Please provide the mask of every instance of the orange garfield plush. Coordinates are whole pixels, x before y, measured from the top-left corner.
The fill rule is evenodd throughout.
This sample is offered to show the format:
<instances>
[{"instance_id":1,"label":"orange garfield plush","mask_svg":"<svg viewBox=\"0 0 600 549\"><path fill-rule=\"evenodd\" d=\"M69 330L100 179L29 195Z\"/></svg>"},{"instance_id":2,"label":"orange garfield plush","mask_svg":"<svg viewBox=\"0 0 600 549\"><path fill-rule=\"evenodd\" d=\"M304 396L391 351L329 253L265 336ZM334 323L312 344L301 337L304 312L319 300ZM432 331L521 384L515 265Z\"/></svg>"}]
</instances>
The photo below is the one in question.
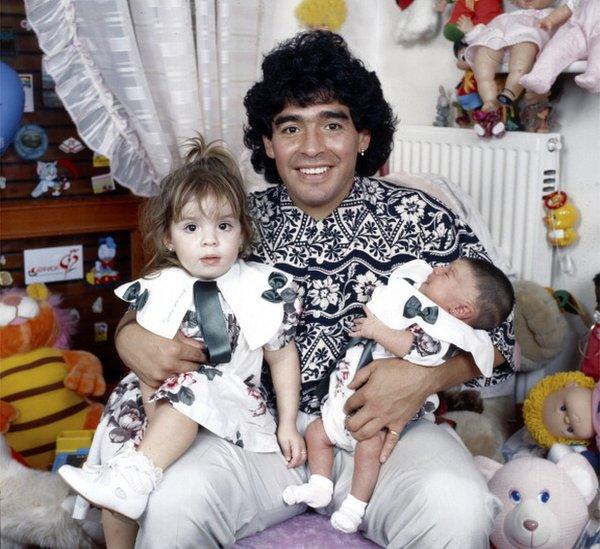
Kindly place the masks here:
<instances>
[{"instance_id":1,"label":"orange garfield plush","mask_svg":"<svg viewBox=\"0 0 600 549\"><path fill-rule=\"evenodd\" d=\"M54 458L56 438L62 430L94 429L97 425L103 409L101 404L87 400L91 396L101 396L106 388L99 360L92 353L64 349L74 322L68 319L68 313L58 308L58 298L50 296L45 284L28 285L27 291L11 290L0 295L0 432L4 433L8 444L23 456L28 465L42 469L50 468Z\"/></svg>"}]
</instances>

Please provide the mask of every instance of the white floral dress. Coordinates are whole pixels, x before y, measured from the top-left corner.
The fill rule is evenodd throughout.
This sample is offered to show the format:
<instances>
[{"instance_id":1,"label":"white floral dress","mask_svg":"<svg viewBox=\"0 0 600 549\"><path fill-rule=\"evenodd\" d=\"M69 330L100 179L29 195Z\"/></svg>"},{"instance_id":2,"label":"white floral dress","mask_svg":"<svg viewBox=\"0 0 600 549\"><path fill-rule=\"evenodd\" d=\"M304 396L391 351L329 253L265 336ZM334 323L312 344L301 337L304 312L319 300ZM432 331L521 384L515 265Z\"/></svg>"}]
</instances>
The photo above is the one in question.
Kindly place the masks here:
<instances>
[{"instance_id":1,"label":"white floral dress","mask_svg":"<svg viewBox=\"0 0 600 549\"><path fill-rule=\"evenodd\" d=\"M174 375L168 378L150 400L168 399L175 408L205 428L236 445L253 452L271 452L279 450L275 434L276 426L274 418L267 406L261 379L263 348L274 350L281 348L292 340L300 311L300 304L295 287L290 276L262 264L238 261L227 274L216 280L231 347L231 359L228 363L200 365L197 371ZM119 287L114 293L138 306L137 319L142 326L160 335L172 337L179 328L185 335L202 341L202 328L198 324L191 291L195 279L180 269L164 269L157 277L137 280ZM135 374L129 374L119 384L109 399L99 430L107 436L96 436L106 448L92 448L91 456L98 452L102 462L117 449L105 446L113 444L120 445L131 438L136 444L141 440L146 422L139 391L139 381ZM278 283L272 284L275 276Z\"/></svg>"}]
</instances>

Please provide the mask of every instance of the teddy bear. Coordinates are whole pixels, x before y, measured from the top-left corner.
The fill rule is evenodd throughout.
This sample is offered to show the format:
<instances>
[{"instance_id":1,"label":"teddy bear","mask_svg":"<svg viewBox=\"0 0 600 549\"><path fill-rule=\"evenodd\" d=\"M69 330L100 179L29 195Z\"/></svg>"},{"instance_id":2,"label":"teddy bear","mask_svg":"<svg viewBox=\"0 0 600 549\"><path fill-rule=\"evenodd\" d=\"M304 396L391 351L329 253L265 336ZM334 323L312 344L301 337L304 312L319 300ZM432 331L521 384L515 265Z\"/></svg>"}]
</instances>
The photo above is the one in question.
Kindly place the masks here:
<instances>
[{"instance_id":1,"label":"teddy bear","mask_svg":"<svg viewBox=\"0 0 600 549\"><path fill-rule=\"evenodd\" d=\"M41 471L27 467L11 457L11 451L3 436L0 434L0 489L2 509L2 519L0 523L0 546L4 549L20 549L31 546L61 549L92 549L101 545L102 537L97 524L90 521L77 521L71 517L71 508L75 498L69 495L69 488L56 473Z\"/></svg>"},{"instance_id":2,"label":"teddy bear","mask_svg":"<svg viewBox=\"0 0 600 549\"><path fill-rule=\"evenodd\" d=\"M556 32L540 53L531 71L520 78L519 83L529 91L540 94L547 93L559 74L569 65L576 61L587 58L587 67L585 72L575 77L575 82L581 87L593 93L600 93L600 2L596 0L582 0L567 22L560 26Z\"/></svg>"},{"instance_id":3,"label":"teddy bear","mask_svg":"<svg viewBox=\"0 0 600 549\"><path fill-rule=\"evenodd\" d=\"M34 284L27 287L26 292L16 289L6 291L0 295L0 414L0 432L5 434L7 443L22 456L29 466L41 469L48 469L53 463L57 436L64 430L93 429L98 424L103 408L101 404L90 401L88 397L98 397L104 394L106 387L99 360L92 353L66 349L73 324L68 312L58 308L59 297L50 295L45 284Z\"/></svg>"},{"instance_id":4,"label":"teddy bear","mask_svg":"<svg viewBox=\"0 0 600 549\"><path fill-rule=\"evenodd\" d=\"M487 479L489 490L502 502L502 509L496 517L493 531L490 537L491 541L497 549L532 547L543 549L563 549L572 547L585 526L589 516L588 507L594 498L598 487L598 479L593 469L585 458L575 452L561 450L550 454L554 460L528 456L517 457L503 465L486 457L476 455L475 460L478 468Z\"/></svg>"}]
</instances>

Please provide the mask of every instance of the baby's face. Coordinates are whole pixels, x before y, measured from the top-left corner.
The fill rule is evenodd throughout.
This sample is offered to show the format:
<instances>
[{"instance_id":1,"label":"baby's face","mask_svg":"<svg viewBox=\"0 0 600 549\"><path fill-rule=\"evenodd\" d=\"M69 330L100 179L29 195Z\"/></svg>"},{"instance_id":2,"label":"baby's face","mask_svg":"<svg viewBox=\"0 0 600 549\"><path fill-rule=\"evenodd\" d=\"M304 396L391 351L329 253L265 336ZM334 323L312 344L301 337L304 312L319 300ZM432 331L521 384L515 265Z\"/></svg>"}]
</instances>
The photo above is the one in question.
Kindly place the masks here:
<instances>
[{"instance_id":1,"label":"baby's face","mask_svg":"<svg viewBox=\"0 0 600 549\"><path fill-rule=\"evenodd\" d=\"M592 391L573 382L547 396L543 404L542 417L545 426L554 436L572 439L590 439L594 434L592 419Z\"/></svg>"},{"instance_id":2,"label":"baby's face","mask_svg":"<svg viewBox=\"0 0 600 549\"><path fill-rule=\"evenodd\" d=\"M470 267L467 262L461 260L457 260L447 265L436 267L419 289L419 291L425 295L443 309L452 314L452 310L456 303L467 300L476 305L478 294L476 283Z\"/></svg>"},{"instance_id":3,"label":"baby's face","mask_svg":"<svg viewBox=\"0 0 600 549\"><path fill-rule=\"evenodd\" d=\"M551 7L555 4L555 0L516 0L515 4L522 9L542 9L546 8Z\"/></svg>"}]
</instances>

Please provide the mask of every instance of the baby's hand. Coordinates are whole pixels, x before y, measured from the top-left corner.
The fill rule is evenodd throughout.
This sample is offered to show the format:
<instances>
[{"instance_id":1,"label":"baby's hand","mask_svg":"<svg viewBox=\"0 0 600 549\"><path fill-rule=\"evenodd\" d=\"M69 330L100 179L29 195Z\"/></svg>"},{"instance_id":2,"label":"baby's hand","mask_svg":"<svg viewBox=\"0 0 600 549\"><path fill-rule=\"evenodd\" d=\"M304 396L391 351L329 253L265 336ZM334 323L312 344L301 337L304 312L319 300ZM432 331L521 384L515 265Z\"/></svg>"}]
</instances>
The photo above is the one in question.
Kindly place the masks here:
<instances>
[{"instance_id":1,"label":"baby's hand","mask_svg":"<svg viewBox=\"0 0 600 549\"><path fill-rule=\"evenodd\" d=\"M366 316L355 319L354 324L349 333L353 337L360 337L370 339L375 339L376 332L384 325L365 305L363 308Z\"/></svg>"},{"instance_id":2,"label":"baby's hand","mask_svg":"<svg viewBox=\"0 0 600 549\"><path fill-rule=\"evenodd\" d=\"M472 30L473 30L474 26L473 22L472 21L468 16L464 15L461 15L456 22L456 25L462 32L466 34Z\"/></svg>"},{"instance_id":3,"label":"baby's hand","mask_svg":"<svg viewBox=\"0 0 600 549\"><path fill-rule=\"evenodd\" d=\"M551 14L544 18L539 21L538 24L539 28L543 29L547 31L551 31L555 25L555 23L554 19Z\"/></svg>"},{"instance_id":4,"label":"baby's hand","mask_svg":"<svg viewBox=\"0 0 600 549\"><path fill-rule=\"evenodd\" d=\"M307 458L305 439L299 434L294 424L280 424L277 430L277 438L279 445L284 457L288 463L287 468L294 468L304 464Z\"/></svg>"}]
</instances>

